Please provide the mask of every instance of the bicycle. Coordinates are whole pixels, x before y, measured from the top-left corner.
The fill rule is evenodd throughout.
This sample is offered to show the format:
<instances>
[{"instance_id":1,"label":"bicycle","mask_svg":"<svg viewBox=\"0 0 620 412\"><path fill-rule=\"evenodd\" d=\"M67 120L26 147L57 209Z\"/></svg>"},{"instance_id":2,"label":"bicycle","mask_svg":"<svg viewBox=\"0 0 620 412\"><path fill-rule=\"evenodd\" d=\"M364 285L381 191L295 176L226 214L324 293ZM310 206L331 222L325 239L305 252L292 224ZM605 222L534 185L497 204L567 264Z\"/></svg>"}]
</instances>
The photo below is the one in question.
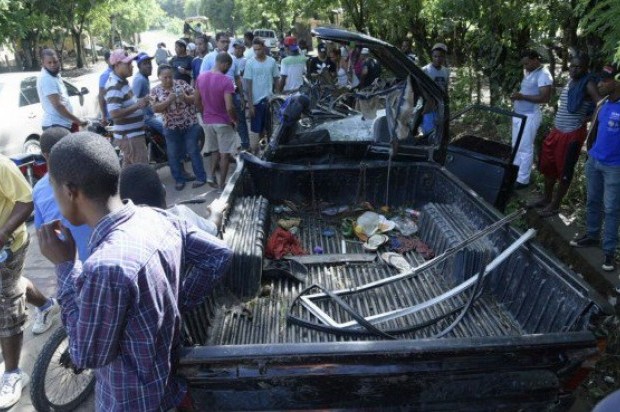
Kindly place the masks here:
<instances>
[{"instance_id":1,"label":"bicycle","mask_svg":"<svg viewBox=\"0 0 620 412\"><path fill-rule=\"evenodd\" d=\"M70 355L69 338L63 326L55 330L44 345L36 360L31 377L30 392L32 403L37 412L71 412L84 402L93 392L96 382L94 370L90 369L80 368L74 364ZM216 200L209 205L207 209L214 217L213 221L221 232L221 218L228 205ZM191 204L201 204L206 202L204 195L195 198L179 201L174 205ZM181 328L181 340L184 346L192 345L186 327ZM189 266L185 269L184 274L190 273L193 267ZM0 264L2 264L2 251L9 248L0 249Z\"/></svg>"},{"instance_id":2,"label":"bicycle","mask_svg":"<svg viewBox=\"0 0 620 412\"><path fill-rule=\"evenodd\" d=\"M94 371L90 369L83 369L76 366L71 359L69 351L69 341L65 328L60 326L50 337L43 347L35 363L31 377L30 390L32 403L36 411L43 412L53 411L60 412L66 412L73 411L89 397L95 388L95 378Z\"/></svg>"},{"instance_id":3,"label":"bicycle","mask_svg":"<svg viewBox=\"0 0 620 412\"><path fill-rule=\"evenodd\" d=\"M65 330L62 326L53 333L43 347L35 363L31 377L30 390L32 403L36 410L40 412L56 411L65 412L72 411L88 397L94 389L95 381L94 370L78 368L72 361L69 352L68 337ZM6 244L0 251L0 265L11 259L10 244Z\"/></svg>"}]
</instances>

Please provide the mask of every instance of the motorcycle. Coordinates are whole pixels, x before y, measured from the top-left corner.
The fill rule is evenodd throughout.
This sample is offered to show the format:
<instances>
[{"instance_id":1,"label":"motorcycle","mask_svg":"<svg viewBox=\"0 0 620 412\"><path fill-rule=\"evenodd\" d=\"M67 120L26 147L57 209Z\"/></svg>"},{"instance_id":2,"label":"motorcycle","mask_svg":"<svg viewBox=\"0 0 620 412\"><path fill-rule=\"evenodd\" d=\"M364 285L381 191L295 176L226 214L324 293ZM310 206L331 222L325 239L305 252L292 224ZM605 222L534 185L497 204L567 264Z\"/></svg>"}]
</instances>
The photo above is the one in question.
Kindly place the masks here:
<instances>
[{"instance_id":1,"label":"motorcycle","mask_svg":"<svg viewBox=\"0 0 620 412\"><path fill-rule=\"evenodd\" d=\"M23 153L15 155L9 157L14 162L31 186L32 188L47 172L47 163L42 154Z\"/></svg>"},{"instance_id":2,"label":"motorcycle","mask_svg":"<svg viewBox=\"0 0 620 412\"><path fill-rule=\"evenodd\" d=\"M167 153L167 147L165 137L149 127L145 127L145 136L147 147L147 152L149 164L161 165L166 164L168 160ZM115 148L121 159L122 155L114 140L113 135L114 126L103 126L99 120L95 119L90 121L88 128L89 131L99 134L107 138ZM204 131L203 133L202 131L198 141L199 150L202 151L205 141Z\"/></svg>"}]
</instances>

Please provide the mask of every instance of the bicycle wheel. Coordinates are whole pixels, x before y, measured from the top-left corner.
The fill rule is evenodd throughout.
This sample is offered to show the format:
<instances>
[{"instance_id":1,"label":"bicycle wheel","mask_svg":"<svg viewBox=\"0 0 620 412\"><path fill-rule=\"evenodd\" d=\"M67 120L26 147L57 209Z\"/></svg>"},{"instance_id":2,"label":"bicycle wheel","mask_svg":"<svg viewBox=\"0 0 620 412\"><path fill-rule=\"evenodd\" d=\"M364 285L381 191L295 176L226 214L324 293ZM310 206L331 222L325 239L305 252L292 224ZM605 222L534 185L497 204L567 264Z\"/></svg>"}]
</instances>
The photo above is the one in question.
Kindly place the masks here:
<instances>
[{"instance_id":1,"label":"bicycle wheel","mask_svg":"<svg viewBox=\"0 0 620 412\"><path fill-rule=\"evenodd\" d=\"M65 412L75 410L93 391L95 383L94 371L89 369L79 369L72 362L69 354L68 339L65 329L61 327L54 332L44 346L36 361L33 369L30 392L33 405L38 412L57 411Z\"/></svg>"}]
</instances>

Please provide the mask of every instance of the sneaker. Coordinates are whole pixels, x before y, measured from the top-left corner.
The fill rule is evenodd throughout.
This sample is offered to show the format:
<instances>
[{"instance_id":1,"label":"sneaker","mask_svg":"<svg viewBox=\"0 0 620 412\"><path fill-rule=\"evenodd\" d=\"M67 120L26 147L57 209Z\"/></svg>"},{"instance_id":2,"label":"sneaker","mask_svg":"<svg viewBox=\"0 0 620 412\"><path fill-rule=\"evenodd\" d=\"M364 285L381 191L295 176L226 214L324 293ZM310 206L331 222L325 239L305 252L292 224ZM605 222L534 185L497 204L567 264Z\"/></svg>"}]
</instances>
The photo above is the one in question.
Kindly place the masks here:
<instances>
[{"instance_id":1,"label":"sneaker","mask_svg":"<svg viewBox=\"0 0 620 412\"><path fill-rule=\"evenodd\" d=\"M604 262L602 265L602 269L609 272L614 271L616 268L615 258L614 254L607 254L606 253Z\"/></svg>"},{"instance_id":2,"label":"sneaker","mask_svg":"<svg viewBox=\"0 0 620 412\"><path fill-rule=\"evenodd\" d=\"M586 234L584 234L581 236L571 240L569 244L574 247L586 247L595 246L598 244L598 240L590 237Z\"/></svg>"},{"instance_id":3,"label":"sneaker","mask_svg":"<svg viewBox=\"0 0 620 412\"><path fill-rule=\"evenodd\" d=\"M183 178L184 178L186 182L192 182L196 180L196 176L192 174L186 172L184 173L183 174Z\"/></svg>"},{"instance_id":4,"label":"sneaker","mask_svg":"<svg viewBox=\"0 0 620 412\"><path fill-rule=\"evenodd\" d=\"M17 373L3 373L0 390L0 409L5 409L9 408L17 403L21 397L22 389L29 383L29 377L25 372L21 371Z\"/></svg>"},{"instance_id":5,"label":"sneaker","mask_svg":"<svg viewBox=\"0 0 620 412\"><path fill-rule=\"evenodd\" d=\"M215 177L212 176L208 178L206 182L207 183L211 186L217 188L217 179L216 181Z\"/></svg>"},{"instance_id":6,"label":"sneaker","mask_svg":"<svg viewBox=\"0 0 620 412\"><path fill-rule=\"evenodd\" d=\"M53 323L55 317L60 311L60 307L56 300L57 299L52 298L53 303L47 310L42 311L35 309L36 313L34 323L32 330L33 334L41 334L49 330Z\"/></svg>"}]
</instances>

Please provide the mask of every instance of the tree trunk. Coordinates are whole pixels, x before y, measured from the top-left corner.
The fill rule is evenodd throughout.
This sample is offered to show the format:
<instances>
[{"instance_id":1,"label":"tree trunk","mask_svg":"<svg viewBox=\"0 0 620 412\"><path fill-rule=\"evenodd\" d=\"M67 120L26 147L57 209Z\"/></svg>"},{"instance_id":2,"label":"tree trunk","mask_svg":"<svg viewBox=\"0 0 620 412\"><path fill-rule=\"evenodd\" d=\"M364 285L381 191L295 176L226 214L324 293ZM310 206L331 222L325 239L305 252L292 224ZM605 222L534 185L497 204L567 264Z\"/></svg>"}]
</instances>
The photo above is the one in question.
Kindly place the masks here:
<instances>
[{"instance_id":1,"label":"tree trunk","mask_svg":"<svg viewBox=\"0 0 620 412\"><path fill-rule=\"evenodd\" d=\"M76 53L76 67L79 68L83 68L84 66L82 55L81 32L81 30L79 31L72 27L71 32L71 33Z\"/></svg>"},{"instance_id":2,"label":"tree trunk","mask_svg":"<svg viewBox=\"0 0 620 412\"><path fill-rule=\"evenodd\" d=\"M96 64L98 59L96 41L96 37L93 37L89 29L88 33L90 42L92 58L92 64Z\"/></svg>"},{"instance_id":3,"label":"tree trunk","mask_svg":"<svg viewBox=\"0 0 620 412\"><path fill-rule=\"evenodd\" d=\"M547 52L549 61L549 70L552 77L553 83L554 85L555 83L555 74L556 66L555 55L554 55L552 47L548 47L550 48L547 48Z\"/></svg>"},{"instance_id":4,"label":"tree trunk","mask_svg":"<svg viewBox=\"0 0 620 412\"><path fill-rule=\"evenodd\" d=\"M38 52L39 40L40 35L36 32L30 31L25 37L22 42L23 49L24 55L24 64L23 68L27 70L38 70L41 68L40 63L40 57Z\"/></svg>"}]
</instances>

